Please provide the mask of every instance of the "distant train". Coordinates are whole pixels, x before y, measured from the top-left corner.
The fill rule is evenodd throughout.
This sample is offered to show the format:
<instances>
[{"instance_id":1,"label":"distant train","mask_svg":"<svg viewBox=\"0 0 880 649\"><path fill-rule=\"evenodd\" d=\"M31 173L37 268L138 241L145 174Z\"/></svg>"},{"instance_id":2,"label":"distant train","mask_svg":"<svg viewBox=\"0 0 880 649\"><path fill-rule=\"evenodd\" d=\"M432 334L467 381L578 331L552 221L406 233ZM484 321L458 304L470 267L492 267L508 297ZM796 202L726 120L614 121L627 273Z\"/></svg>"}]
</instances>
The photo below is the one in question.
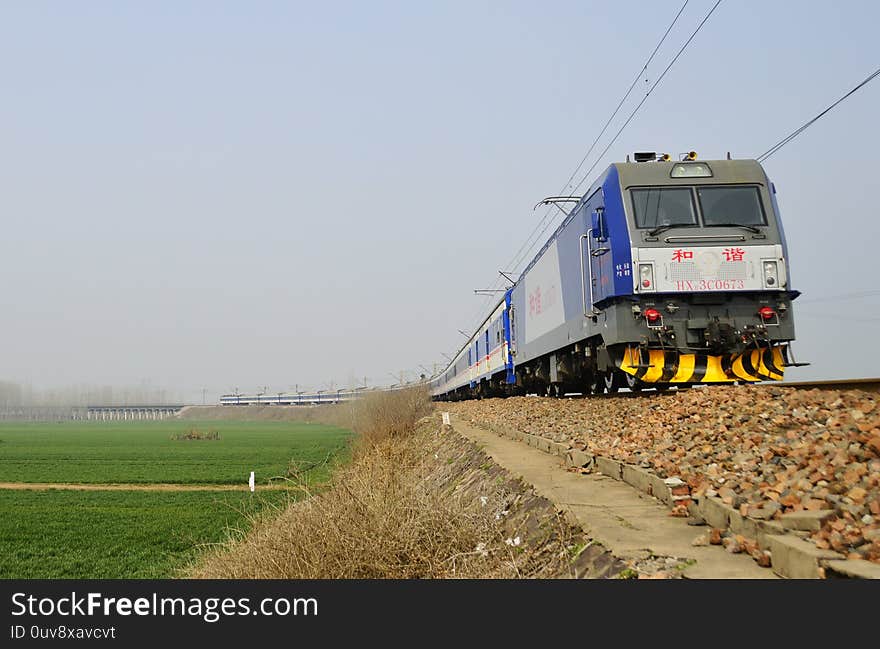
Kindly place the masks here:
<instances>
[{"instance_id":1,"label":"distant train","mask_svg":"<svg viewBox=\"0 0 880 649\"><path fill-rule=\"evenodd\" d=\"M301 405L305 406L312 405L340 403L354 400L362 397L365 391L351 390L337 390L331 391L284 393L266 393L253 395L241 394L226 394L220 396L220 405Z\"/></svg>"},{"instance_id":2,"label":"distant train","mask_svg":"<svg viewBox=\"0 0 880 649\"><path fill-rule=\"evenodd\" d=\"M558 397L571 392L595 394L628 390L682 388L701 383L752 382L783 379L785 367L796 365L788 350L795 335L791 302L800 294L791 288L787 250L773 184L756 160L699 160L693 151L678 161L653 153L636 153L634 162L611 164L582 197L550 197L541 203L573 206L560 225L449 365L428 382L435 399L445 400L536 393Z\"/></svg>"},{"instance_id":3,"label":"distant train","mask_svg":"<svg viewBox=\"0 0 880 649\"><path fill-rule=\"evenodd\" d=\"M382 392L403 390L412 386L422 385L425 381L419 381L409 384L392 386L384 388L377 387L367 388L308 391L289 393L284 392L276 393L243 394L239 393L231 394L220 395L220 405L264 405L307 406L343 403L356 400L374 392Z\"/></svg>"}]
</instances>

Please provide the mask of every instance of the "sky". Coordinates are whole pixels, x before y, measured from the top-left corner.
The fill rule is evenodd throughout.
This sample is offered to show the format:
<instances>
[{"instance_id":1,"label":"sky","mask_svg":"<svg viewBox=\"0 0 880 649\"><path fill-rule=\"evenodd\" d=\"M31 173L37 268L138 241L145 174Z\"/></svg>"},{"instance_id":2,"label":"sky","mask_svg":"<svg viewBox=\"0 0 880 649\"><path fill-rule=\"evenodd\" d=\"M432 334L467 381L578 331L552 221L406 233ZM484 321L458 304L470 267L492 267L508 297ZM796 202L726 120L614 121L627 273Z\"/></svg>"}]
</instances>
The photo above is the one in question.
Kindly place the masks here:
<instances>
[{"instance_id":1,"label":"sky","mask_svg":"<svg viewBox=\"0 0 880 649\"><path fill-rule=\"evenodd\" d=\"M679 1L627 2L375 2L24 2L0 4L0 207L1 211L0 378L50 388L74 384L163 386L193 404L230 392L281 391L395 383L401 372L409 380L455 353L489 305L474 290L493 286L535 227L545 213L532 206L562 188L683 3ZM712 0L692 0L586 165L596 164L587 185L608 165L636 150L697 151L702 159L758 156L880 66L880 4L872 1L811 2L724 0L602 160L599 153L713 5ZM875 158L880 150L880 80L848 99L763 165L777 188L795 289L796 357L813 365L788 371L791 380L880 376L878 260L880 206Z\"/></svg>"}]
</instances>

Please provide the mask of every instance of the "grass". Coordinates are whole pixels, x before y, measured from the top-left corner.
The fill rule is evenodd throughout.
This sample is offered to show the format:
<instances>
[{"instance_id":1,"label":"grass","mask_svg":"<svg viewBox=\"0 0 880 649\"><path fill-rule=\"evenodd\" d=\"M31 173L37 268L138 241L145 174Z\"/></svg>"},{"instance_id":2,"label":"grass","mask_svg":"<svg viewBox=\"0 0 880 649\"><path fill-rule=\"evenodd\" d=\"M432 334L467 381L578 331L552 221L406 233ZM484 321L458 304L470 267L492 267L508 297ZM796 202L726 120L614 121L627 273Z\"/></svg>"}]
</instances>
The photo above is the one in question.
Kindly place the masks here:
<instances>
[{"instance_id":1,"label":"grass","mask_svg":"<svg viewBox=\"0 0 880 649\"><path fill-rule=\"evenodd\" d=\"M304 422L181 421L169 420L137 422L0 423L0 482L34 482L100 484L246 484L251 470L260 484L275 476L286 476L291 468L301 469L295 479L312 484L328 479L335 461L346 458L351 432L336 426ZM162 491L0 490L0 578L153 578L174 576L179 567L190 563L209 546L240 536L273 504L283 504L297 492L286 491ZM219 433L215 439L189 439L192 430Z\"/></svg>"},{"instance_id":2,"label":"grass","mask_svg":"<svg viewBox=\"0 0 880 649\"><path fill-rule=\"evenodd\" d=\"M330 454L346 445L352 433L342 428L316 423L263 421L259 422L221 421L205 422L166 420L140 422L0 423L0 438L3 442L0 452L0 482L139 483L222 484L246 483L250 472L254 471L258 484L273 476L286 475L291 457L304 465L320 465ZM221 439L205 440L174 440L171 436L187 434L191 429L217 431ZM327 476L326 467L314 472Z\"/></svg>"},{"instance_id":3,"label":"grass","mask_svg":"<svg viewBox=\"0 0 880 649\"><path fill-rule=\"evenodd\" d=\"M247 529L250 520L271 503L283 503L288 492L268 492L253 494L242 492L42 491L0 491L0 578L160 578L173 576L178 567L191 561L208 544L221 542L229 538L229 529Z\"/></svg>"}]
</instances>

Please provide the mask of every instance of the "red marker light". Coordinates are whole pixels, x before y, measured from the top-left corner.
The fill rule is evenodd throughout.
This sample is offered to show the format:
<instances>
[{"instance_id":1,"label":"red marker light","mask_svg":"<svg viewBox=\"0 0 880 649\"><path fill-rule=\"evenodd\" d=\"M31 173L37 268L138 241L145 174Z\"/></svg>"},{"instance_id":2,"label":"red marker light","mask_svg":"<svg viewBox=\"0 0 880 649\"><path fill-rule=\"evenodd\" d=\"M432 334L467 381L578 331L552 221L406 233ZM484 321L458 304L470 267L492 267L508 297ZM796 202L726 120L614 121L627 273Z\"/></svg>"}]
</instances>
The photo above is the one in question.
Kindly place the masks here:
<instances>
[{"instance_id":1,"label":"red marker light","mask_svg":"<svg viewBox=\"0 0 880 649\"><path fill-rule=\"evenodd\" d=\"M768 321L776 317L776 311L772 308L768 306L763 306L765 307L760 308L758 312L759 316L765 321Z\"/></svg>"},{"instance_id":2,"label":"red marker light","mask_svg":"<svg viewBox=\"0 0 880 649\"><path fill-rule=\"evenodd\" d=\"M651 323L657 322L661 318L661 314L658 310L651 308L647 308L644 313L646 320Z\"/></svg>"},{"instance_id":3,"label":"red marker light","mask_svg":"<svg viewBox=\"0 0 880 649\"><path fill-rule=\"evenodd\" d=\"M651 284L650 280L646 279L645 278L642 282L642 286L645 288L649 288L651 285Z\"/></svg>"}]
</instances>

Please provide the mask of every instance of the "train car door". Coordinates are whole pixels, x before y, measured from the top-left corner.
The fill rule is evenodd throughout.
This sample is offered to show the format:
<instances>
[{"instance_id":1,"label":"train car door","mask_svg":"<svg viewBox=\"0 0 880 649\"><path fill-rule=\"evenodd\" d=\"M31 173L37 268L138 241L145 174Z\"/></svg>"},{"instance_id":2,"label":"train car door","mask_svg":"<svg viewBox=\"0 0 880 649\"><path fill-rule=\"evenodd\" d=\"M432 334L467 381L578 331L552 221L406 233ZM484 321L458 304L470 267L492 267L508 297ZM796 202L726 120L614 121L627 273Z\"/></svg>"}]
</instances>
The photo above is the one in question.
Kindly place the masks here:
<instances>
[{"instance_id":1,"label":"train car door","mask_svg":"<svg viewBox=\"0 0 880 649\"><path fill-rule=\"evenodd\" d=\"M487 360L485 371L490 371L490 362L489 364L490 356L490 344L489 331L488 328L485 332L485 346L486 362Z\"/></svg>"},{"instance_id":2,"label":"train car door","mask_svg":"<svg viewBox=\"0 0 880 649\"><path fill-rule=\"evenodd\" d=\"M475 360L474 358L475 366L475 371L472 378L476 378L480 372L481 363L481 359L479 347L479 338L476 338L475 343Z\"/></svg>"},{"instance_id":3,"label":"train car door","mask_svg":"<svg viewBox=\"0 0 880 649\"><path fill-rule=\"evenodd\" d=\"M506 380L509 385L515 383L515 376L513 359L514 355L515 325L515 311L510 298L511 291L508 291L506 299L507 303L502 322L503 330L503 341L507 344L502 348L506 350L506 354L502 354L506 370Z\"/></svg>"},{"instance_id":4,"label":"train car door","mask_svg":"<svg viewBox=\"0 0 880 649\"><path fill-rule=\"evenodd\" d=\"M516 328L515 307L511 304L508 309L507 317L507 321L509 337L508 343L511 356L514 355L516 347Z\"/></svg>"},{"instance_id":5,"label":"train car door","mask_svg":"<svg viewBox=\"0 0 880 649\"><path fill-rule=\"evenodd\" d=\"M600 206L591 212L591 219L588 225L587 233L581 237L582 247L582 268L584 273L583 282L584 294L583 299L584 315L591 315L596 311L595 304L605 296L605 287L603 283L603 266L601 257L610 251L608 232L604 214L604 208Z\"/></svg>"}]
</instances>

